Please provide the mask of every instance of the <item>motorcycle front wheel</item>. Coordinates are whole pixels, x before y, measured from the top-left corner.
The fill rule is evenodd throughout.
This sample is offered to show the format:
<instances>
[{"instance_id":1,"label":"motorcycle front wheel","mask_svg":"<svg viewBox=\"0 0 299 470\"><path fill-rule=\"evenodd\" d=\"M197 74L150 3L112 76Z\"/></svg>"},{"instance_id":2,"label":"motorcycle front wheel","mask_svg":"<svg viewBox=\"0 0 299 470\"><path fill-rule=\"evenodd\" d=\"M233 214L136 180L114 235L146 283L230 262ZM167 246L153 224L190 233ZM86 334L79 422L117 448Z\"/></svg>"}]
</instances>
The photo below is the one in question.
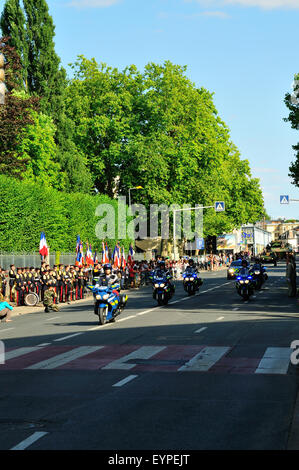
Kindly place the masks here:
<instances>
[{"instance_id":1,"label":"motorcycle front wheel","mask_svg":"<svg viewBox=\"0 0 299 470\"><path fill-rule=\"evenodd\" d=\"M94 312L97 316L98 314L99 321L99 325L103 325L106 321L107 311L107 307L99 307L98 303L97 305L96 303L95 306Z\"/></svg>"}]
</instances>

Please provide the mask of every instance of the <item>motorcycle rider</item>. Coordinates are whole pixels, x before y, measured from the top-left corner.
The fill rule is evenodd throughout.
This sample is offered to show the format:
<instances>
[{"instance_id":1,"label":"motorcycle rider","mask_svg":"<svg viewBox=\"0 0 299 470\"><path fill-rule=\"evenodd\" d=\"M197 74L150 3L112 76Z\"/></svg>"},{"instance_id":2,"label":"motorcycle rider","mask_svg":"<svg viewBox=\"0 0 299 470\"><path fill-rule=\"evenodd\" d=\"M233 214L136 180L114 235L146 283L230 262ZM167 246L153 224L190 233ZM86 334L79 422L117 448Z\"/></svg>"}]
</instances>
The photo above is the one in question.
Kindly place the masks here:
<instances>
[{"instance_id":1,"label":"motorcycle rider","mask_svg":"<svg viewBox=\"0 0 299 470\"><path fill-rule=\"evenodd\" d=\"M154 271L151 277L165 277L173 294L174 294L175 290L175 286L171 283L172 276L167 268L164 260L160 260L157 265L157 267Z\"/></svg>"},{"instance_id":2,"label":"motorcycle rider","mask_svg":"<svg viewBox=\"0 0 299 470\"><path fill-rule=\"evenodd\" d=\"M197 274L199 274L198 270L194 262L193 258L190 258L188 261L188 265L186 266L185 273L187 273L191 276L196 274L196 284L198 288L202 283L202 281L201 279L197 277Z\"/></svg>"},{"instance_id":3,"label":"motorcycle rider","mask_svg":"<svg viewBox=\"0 0 299 470\"><path fill-rule=\"evenodd\" d=\"M108 263L104 265L103 270L104 268L104 273L100 275L99 282L101 286L107 286L112 288L112 292L119 298L119 304L120 310L124 310L127 300L127 296L123 294L120 294L120 289L119 278L117 274L116 274L112 271L112 267L110 263ZM112 285L117 284L117 287Z\"/></svg>"}]
</instances>

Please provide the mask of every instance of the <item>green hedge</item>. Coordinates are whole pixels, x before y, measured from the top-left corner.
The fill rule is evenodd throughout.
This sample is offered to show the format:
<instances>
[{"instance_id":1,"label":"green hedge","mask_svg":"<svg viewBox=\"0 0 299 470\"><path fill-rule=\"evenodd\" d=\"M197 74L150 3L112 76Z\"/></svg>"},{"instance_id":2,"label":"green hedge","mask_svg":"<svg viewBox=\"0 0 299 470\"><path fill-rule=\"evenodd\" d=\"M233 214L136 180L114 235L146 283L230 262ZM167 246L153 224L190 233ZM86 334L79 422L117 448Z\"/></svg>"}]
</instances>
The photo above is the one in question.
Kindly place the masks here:
<instances>
[{"instance_id":1,"label":"green hedge","mask_svg":"<svg viewBox=\"0 0 299 470\"><path fill-rule=\"evenodd\" d=\"M24 182L5 176L0 176L0 250L5 252L38 251L41 231L45 232L48 245L52 251L75 251L77 235L81 236L85 253L85 242L88 240L94 250L101 251L101 241L96 237L95 228L100 218L95 215L97 206L104 203L112 204L115 209L117 228L117 213L118 201L103 195L94 196L80 193L64 193L51 188L43 187L35 183ZM131 240L127 239L119 241L127 251ZM116 240L107 240L109 247L113 248Z\"/></svg>"}]
</instances>

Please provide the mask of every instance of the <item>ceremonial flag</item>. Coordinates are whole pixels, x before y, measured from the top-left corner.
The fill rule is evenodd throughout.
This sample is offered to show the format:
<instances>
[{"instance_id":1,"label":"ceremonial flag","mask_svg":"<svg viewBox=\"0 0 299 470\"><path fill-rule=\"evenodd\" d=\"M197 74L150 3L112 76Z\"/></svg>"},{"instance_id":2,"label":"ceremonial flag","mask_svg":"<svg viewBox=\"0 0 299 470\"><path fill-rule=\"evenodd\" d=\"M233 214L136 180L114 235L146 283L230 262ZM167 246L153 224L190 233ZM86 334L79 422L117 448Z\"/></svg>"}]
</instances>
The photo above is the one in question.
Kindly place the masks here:
<instances>
[{"instance_id":1,"label":"ceremonial flag","mask_svg":"<svg viewBox=\"0 0 299 470\"><path fill-rule=\"evenodd\" d=\"M88 244L88 241L86 244L86 264L89 265L93 265L94 263L92 255L91 247L92 246Z\"/></svg>"},{"instance_id":2,"label":"ceremonial flag","mask_svg":"<svg viewBox=\"0 0 299 470\"><path fill-rule=\"evenodd\" d=\"M77 235L77 239L76 250L77 255L80 249L80 237L81 236Z\"/></svg>"},{"instance_id":3,"label":"ceremonial flag","mask_svg":"<svg viewBox=\"0 0 299 470\"><path fill-rule=\"evenodd\" d=\"M77 254L75 265L77 266L82 267L84 262L83 251L83 245L81 241L79 236L79 242L77 238L78 247L76 248Z\"/></svg>"},{"instance_id":4,"label":"ceremonial flag","mask_svg":"<svg viewBox=\"0 0 299 470\"><path fill-rule=\"evenodd\" d=\"M126 259L124 247L122 247L121 260L121 267L124 269L126 266Z\"/></svg>"},{"instance_id":5,"label":"ceremonial flag","mask_svg":"<svg viewBox=\"0 0 299 470\"><path fill-rule=\"evenodd\" d=\"M129 263L133 262L134 258L134 251L132 245L130 245L128 257L128 263Z\"/></svg>"},{"instance_id":6,"label":"ceremonial flag","mask_svg":"<svg viewBox=\"0 0 299 470\"><path fill-rule=\"evenodd\" d=\"M106 245L103 241L102 243L102 264L108 264L109 262L109 253L107 243Z\"/></svg>"},{"instance_id":7,"label":"ceremonial flag","mask_svg":"<svg viewBox=\"0 0 299 470\"><path fill-rule=\"evenodd\" d=\"M95 251L94 260L93 259L95 265L96 264L98 263L97 251Z\"/></svg>"},{"instance_id":8,"label":"ceremonial flag","mask_svg":"<svg viewBox=\"0 0 299 470\"><path fill-rule=\"evenodd\" d=\"M43 258L47 256L48 254L49 253L47 244L45 234L44 232L41 232L40 241L40 247L39 252Z\"/></svg>"},{"instance_id":9,"label":"ceremonial flag","mask_svg":"<svg viewBox=\"0 0 299 470\"><path fill-rule=\"evenodd\" d=\"M121 263L119 247L120 246L116 245L113 252L112 258L113 262L113 266L115 269L119 269L120 267L120 263Z\"/></svg>"}]
</instances>

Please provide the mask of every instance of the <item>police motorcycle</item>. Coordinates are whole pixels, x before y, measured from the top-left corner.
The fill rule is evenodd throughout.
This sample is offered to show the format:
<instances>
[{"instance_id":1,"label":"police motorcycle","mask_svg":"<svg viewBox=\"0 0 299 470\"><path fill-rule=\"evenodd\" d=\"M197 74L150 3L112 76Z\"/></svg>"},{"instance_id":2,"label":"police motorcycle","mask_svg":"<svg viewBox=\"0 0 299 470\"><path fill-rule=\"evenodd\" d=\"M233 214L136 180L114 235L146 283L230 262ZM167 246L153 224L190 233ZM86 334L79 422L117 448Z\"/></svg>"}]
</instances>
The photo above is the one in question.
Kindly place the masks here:
<instances>
[{"instance_id":1,"label":"police motorcycle","mask_svg":"<svg viewBox=\"0 0 299 470\"><path fill-rule=\"evenodd\" d=\"M167 305L169 301L172 297L174 293L174 286L171 286L170 282L171 276L168 272L163 270L163 263L160 263L160 267L157 270L150 273L150 279L153 285L153 298L158 301L158 305Z\"/></svg>"},{"instance_id":2,"label":"police motorcycle","mask_svg":"<svg viewBox=\"0 0 299 470\"><path fill-rule=\"evenodd\" d=\"M244 300L248 300L253 293L254 293L255 283L253 277L249 271L249 267L244 264L242 264L242 266L239 271L236 280L236 289L238 293Z\"/></svg>"},{"instance_id":3,"label":"police motorcycle","mask_svg":"<svg viewBox=\"0 0 299 470\"><path fill-rule=\"evenodd\" d=\"M250 270L250 273L253 278L256 290L260 290L265 281L269 278L266 272L266 268L263 266L261 264L257 259L255 263Z\"/></svg>"},{"instance_id":4,"label":"police motorcycle","mask_svg":"<svg viewBox=\"0 0 299 470\"><path fill-rule=\"evenodd\" d=\"M108 276L106 277L97 276L94 280L94 285L88 285L87 288L92 291L94 299L94 314L98 316L99 320L99 326L109 322L114 322L116 317L122 313L127 301L127 296L123 294L120 294L120 285L117 280L117 276L111 275L110 280ZM111 265L105 265L104 268L105 273L112 268Z\"/></svg>"},{"instance_id":5,"label":"police motorcycle","mask_svg":"<svg viewBox=\"0 0 299 470\"><path fill-rule=\"evenodd\" d=\"M183 274L183 285L184 289L188 294L189 295L194 295L199 289L199 288L203 283L203 281L199 276L193 264L193 260L189 260L189 265L186 269L186 270Z\"/></svg>"}]
</instances>

